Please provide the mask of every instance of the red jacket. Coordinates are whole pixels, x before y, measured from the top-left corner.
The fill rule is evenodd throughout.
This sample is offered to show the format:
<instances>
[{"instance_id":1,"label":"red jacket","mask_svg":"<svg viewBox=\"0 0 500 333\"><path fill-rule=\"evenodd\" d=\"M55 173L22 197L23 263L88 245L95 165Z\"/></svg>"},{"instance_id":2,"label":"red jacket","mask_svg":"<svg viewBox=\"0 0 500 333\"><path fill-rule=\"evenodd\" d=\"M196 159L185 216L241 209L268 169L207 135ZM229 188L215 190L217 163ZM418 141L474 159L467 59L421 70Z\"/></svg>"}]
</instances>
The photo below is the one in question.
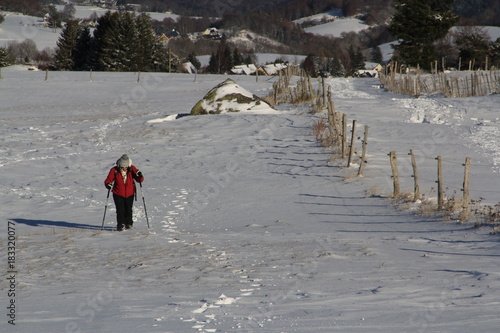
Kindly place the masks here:
<instances>
[{"instance_id":1,"label":"red jacket","mask_svg":"<svg viewBox=\"0 0 500 333\"><path fill-rule=\"evenodd\" d=\"M111 168L107 177L104 182L105 186L108 184L114 183L112 192L117 195L127 198L135 194L135 185L134 180L140 183L144 181L144 177L138 177L137 174L139 170L133 165L128 168L127 173L127 179L126 183L125 183L119 168L115 167Z\"/></svg>"}]
</instances>

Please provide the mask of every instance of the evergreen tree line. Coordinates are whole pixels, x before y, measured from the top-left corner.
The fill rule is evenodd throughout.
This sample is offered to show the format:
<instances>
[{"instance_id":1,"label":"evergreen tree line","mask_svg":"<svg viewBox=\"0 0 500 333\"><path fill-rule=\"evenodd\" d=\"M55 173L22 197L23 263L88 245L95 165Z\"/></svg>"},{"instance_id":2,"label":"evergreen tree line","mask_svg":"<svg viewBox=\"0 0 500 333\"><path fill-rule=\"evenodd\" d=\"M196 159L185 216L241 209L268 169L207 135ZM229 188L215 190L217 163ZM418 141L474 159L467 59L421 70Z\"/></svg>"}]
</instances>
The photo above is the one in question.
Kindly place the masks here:
<instances>
[{"instance_id":1,"label":"evergreen tree line","mask_svg":"<svg viewBox=\"0 0 500 333\"><path fill-rule=\"evenodd\" d=\"M227 73L235 66L245 64L251 64L255 62L255 57L252 53L245 56L242 55L237 47L231 49L226 40L225 34L222 38L216 51L212 53L209 62L206 72L214 74L221 73Z\"/></svg>"},{"instance_id":2,"label":"evergreen tree line","mask_svg":"<svg viewBox=\"0 0 500 333\"><path fill-rule=\"evenodd\" d=\"M54 65L55 69L62 70L134 71L166 71L168 67L168 61L165 48L156 37L153 30L150 17L146 14L141 14L137 16L133 13L127 12L108 12L97 20L96 27L82 26L75 20L68 21L57 43Z\"/></svg>"},{"instance_id":3,"label":"evergreen tree line","mask_svg":"<svg viewBox=\"0 0 500 333\"><path fill-rule=\"evenodd\" d=\"M319 75L330 75L334 77L341 77L354 75L356 71L365 67L365 59L360 49L355 49L354 47L350 46L348 50L349 57L349 61L345 63L341 61L341 59L334 57L318 57L311 54L306 57L302 63L301 66L309 76L315 77Z\"/></svg>"}]
</instances>

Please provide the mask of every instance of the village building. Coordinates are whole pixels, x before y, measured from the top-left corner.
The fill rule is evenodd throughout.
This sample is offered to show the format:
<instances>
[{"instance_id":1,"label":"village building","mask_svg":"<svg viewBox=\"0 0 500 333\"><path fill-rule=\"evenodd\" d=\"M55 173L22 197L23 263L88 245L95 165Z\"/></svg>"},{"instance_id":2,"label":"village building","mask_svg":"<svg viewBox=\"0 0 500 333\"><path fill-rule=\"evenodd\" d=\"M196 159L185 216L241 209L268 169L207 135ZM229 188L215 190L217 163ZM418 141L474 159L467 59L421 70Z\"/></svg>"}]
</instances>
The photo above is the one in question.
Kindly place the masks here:
<instances>
[{"instance_id":1,"label":"village building","mask_svg":"<svg viewBox=\"0 0 500 333\"><path fill-rule=\"evenodd\" d=\"M253 64L247 64L243 65L239 65L235 66L231 69L231 73L235 74L239 74L250 75L255 74L257 70L257 67Z\"/></svg>"},{"instance_id":2,"label":"village building","mask_svg":"<svg viewBox=\"0 0 500 333\"><path fill-rule=\"evenodd\" d=\"M181 36L179 32L177 30L173 29L172 30L168 32L165 34L164 34L169 40L172 39L179 38Z\"/></svg>"},{"instance_id":3,"label":"village building","mask_svg":"<svg viewBox=\"0 0 500 333\"><path fill-rule=\"evenodd\" d=\"M216 28L212 27L207 29L201 34L202 36L202 37L211 39L216 40L218 40L222 38L222 36Z\"/></svg>"},{"instance_id":4,"label":"village building","mask_svg":"<svg viewBox=\"0 0 500 333\"><path fill-rule=\"evenodd\" d=\"M365 67L366 68L357 70L354 74L355 77L378 77L379 71L380 73L383 69L383 65L375 63L365 62Z\"/></svg>"},{"instance_id":5,"label":"village building","mask_svg":"<svg viewBox=\"0 0 500 333\"><path fill-rule=\"evenodd\" d=\"M283 63L277 63L273 64L268 64L264 65L259 68L259 74L266 75L270 76L279 74L279 72L287 68L287 64Z\"/></svg>"}]
</instances>

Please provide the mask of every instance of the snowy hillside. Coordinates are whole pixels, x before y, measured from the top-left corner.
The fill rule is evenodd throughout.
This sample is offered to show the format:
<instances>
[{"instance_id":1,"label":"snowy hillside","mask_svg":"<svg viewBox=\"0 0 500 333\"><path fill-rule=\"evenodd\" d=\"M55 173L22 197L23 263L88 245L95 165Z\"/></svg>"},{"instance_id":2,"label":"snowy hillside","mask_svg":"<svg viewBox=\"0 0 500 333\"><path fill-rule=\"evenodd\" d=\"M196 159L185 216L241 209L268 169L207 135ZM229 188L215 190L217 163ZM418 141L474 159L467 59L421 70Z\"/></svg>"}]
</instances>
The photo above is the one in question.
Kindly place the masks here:
<instances>
[{"instance_id":1,"label":"snowy hillside","mask_svg":"<svg viewBox=\"0 0 500 333\"><path fill-rule=\"evenodd\" d=\"M109 9L104 8L96 6L74 6L75 10L74 17L80 19L87 19L95 13L96 15L101 16L105 14ZM179 15L168 13L147 12L151 18L156 20L161 21L165 18L171 18L175 20L179 17ZM62 11L65 5L59 5L55 7L60 11Z\"/></svg>"},{"instance_id":2,"label":"snowy hillside","mask_svg":"<svg viewBox=\"0 0 500 333\"><path fill-rule=\"evenodd\" d=\"M42 50L48 47L52 48L56 48L56 43L60 36L62 29L52 29L45 26L42 18L17 14L9 12L0 12L5 18L4 22L0 24L0 47L5 47L9 42L13 41L22 42L27 39L35 41L38 49Z\"/></svg>"},{"instance_id":3,"label":"snowy hillside","mask_svg":"<svg viewBox=\"0 0 500 333\"><path fill-rule=\"evenodd\" d=\"M369 26L360 20L353 18L338 18L334 20L334 21L306 28L303 30L310 33L332 37L340 37L344 34L350 32L359 32L365 29L369 28Z\"/></svg>"},{"instance_id":4,"label":"snowy hillside","mask_svg":"<svg viewBox=\"0 0 500 333\"><path fill-rule=\"evenodd\" d=\"M396 211L385 197L392 192L388 151L399 152L404 191L411 189L407 152L413 148L417 153L423 194L435 196L435 156L444 156L446 192L461 188L464 157L472 157L471 196L493 203L499 202L499 141L498 95L464 99L397 96L380 89L376 79L330 79L336 109L370 127L367 164L364 178L351 177L357 167L345 168L340 161L328 164L329 155L311 137L312 122L326 115L311 115L305 106L282 105L272 114L249 113L175 118L175 114L185 113L212 88L229 77L199 74L195 83L191 74L142 74L139 84L135 73L96 73L74 72L50 72L46 82L44 72L28 71L23 66L2 69L0 101L2 220L1 243L5 276L0 284L5 315L0 323L0 332L240 332L496 332L498 324L500 279L498 268L498 236L490 234L491 226L474 229L469 225ZM103 182L109 169L120 155L127 153L146 178L134 207L135 229L117 233L114 205L110 201L104 232L100 230L107 197ZM241 87L261 97L269 93L275 78L232 76ZM146 203L151 229L147 229L142 196ZM16 238L14 249L7 236Z\"/></svg>"}]
</instances>

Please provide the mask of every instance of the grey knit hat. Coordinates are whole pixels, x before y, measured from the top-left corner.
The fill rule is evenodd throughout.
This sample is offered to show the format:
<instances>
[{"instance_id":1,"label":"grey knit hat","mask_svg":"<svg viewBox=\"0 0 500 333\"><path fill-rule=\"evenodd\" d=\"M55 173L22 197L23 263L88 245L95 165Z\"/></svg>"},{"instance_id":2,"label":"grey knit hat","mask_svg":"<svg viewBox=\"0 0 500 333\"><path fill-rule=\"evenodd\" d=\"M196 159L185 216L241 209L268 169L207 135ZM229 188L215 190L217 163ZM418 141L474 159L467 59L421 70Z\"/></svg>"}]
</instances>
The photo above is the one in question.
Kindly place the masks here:
<instances>
[{"instance_id":1,"label":"grey knit hat","mask_svg":"<svg viewBox=\"0 0 500 333\"><path fill-rule=\"evenodd\" d=\"M116 163L118 167L130 167L132 164L132 160L126 155L128 154L124 154L118 159Z\"/></svg>"}]
</instances>

